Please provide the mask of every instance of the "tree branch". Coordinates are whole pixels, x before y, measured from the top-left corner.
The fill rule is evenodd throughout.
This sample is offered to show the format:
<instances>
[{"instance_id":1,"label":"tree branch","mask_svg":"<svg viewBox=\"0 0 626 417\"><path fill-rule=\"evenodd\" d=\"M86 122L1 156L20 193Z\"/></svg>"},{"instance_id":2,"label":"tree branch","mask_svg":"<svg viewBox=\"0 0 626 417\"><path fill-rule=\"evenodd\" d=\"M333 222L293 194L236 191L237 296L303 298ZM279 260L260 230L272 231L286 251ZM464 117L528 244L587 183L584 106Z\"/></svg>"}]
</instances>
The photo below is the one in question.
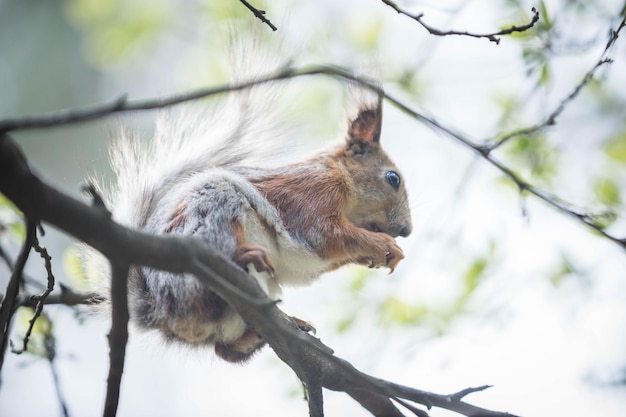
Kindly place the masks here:
<instances>
[{"instance_id":1,"label":"tree branch","mask_svg":"<svg viewBox=\"0 0 626 417\"><path fill-rule=\"evenodd\" d=\"M125 354L126 346L128 339L128 324L129 320L128 299L127 280L129 267L127 263L118 263L112 260L111 294L111 301L112 321L111 330L108 336L110 351L109 372L107 380L107 387L103 417L115 417L118 406L122 375L124 370Z\"/></svg>"},{"instance_id":2,"label":"tree branch","mask_svg":"<svg viewBox=\"0 0 626 417\"><path fill-rule=\"evenodd\" d=\"M24 267L36 238L36 232L37 222L32 220L34 217L26 215L26 237L23 245L8 283L4 298L0 307L0 370L2 367L8 344L10 332L10 324L13 316L16 310L20 284ZM19 151L14 149L9 151L8 157L20 158L19 163L25 163L25 160ZM4 167L0 169L0 177L5 181L11 177L4 177L5 171ZM0 138L0 143L3 143L2 138ZM27 173L32 175L28 169Z\"/></svg>"},{"instance_id":3,"label":"tree branch","mask_svg":"<svg viewBox=\"0 0 626 417\"><path fill-rule=\"evenodd\" d=\"M47 286L43 293L39 295L34 295L30 297L30 301L34 303L34 312L32 317L29 321L29 326L23 339L22 347L19 349L11 349L12 353L20 354L26 351L28 347L28 344L32 331L37 320L43 312L43 307L47 298L54 289L55 282L55 278L52 271L51 258L45 247L40 246L35 234L33 247L40 255L44 262L47 275Z\"/></svg>"},{"instance_id":4,"label":"tree branch","mask_svg":"<svg viewBox=\"0 0 626 417\"><path fill-rule=\"evenodd\" d=\"M607 55L609 51L618 39L620 31L626 26L626 16L625 16L615 30L611 29L609 39L598 60L592 68L585 74L581 80L573 89L557 106L554 111L549 114L544 121L533 126L517 130L492 141L492 144L486 146L489 152L494 150L515 137L532 135L540 131L549 126L555 125L557 119L565 109L569 103L573 101L586 86L590 83L598 69L604 65L614 62Z\"/></svg>"},{"instance_id":5,"label":"tree branch","mask_svg":"<svg viewBox=\"0 0 626 417\"><path fill-rule=\"evenodd\" d=\"M141 265L177 273L192 273L205 285L236 309L246 323L258 330L280 358L290 366L307 387L310 397L310 408L312 416L323 416L323 408L321 387L347 393L376 416L402 416L390 400L399 399L422 404L428 407L435 406L455 411L466 416L486 415L497 416L509 416L509 414L486 410L462 402L461 398L435 394L417 390L374 378L359 371L343 359L334 356L333 351L316 338L301 331L296 326L246 273L200 240L173 236L155 236L127 229L113 222L105 210L97 206L88 206L60 192L38 179L30 170L15 143L5 134L0 139L0 191L28 216L40 215L42 219L102 252L112 263L114 271L113 284L117 290L112 290L113 297L119 297L118 290L125 286L126 268L119 265ZM125 345L127 314L124 308L125 298L113 300L114 324L111 331L111 368L109 386L119 383L110 380L122 377L112 370L123 364L123 351L113 347L114 337L118 347ZM117 394L113 385L110 395L112 401ZM120 357L114 358L114 349ZM113 410L112 404L107 410Z\"/></svg>"},{"instance_id":6,"label":"tree branch","mask_svg":"<svg viewBox=\"0 0 626 417\"><path fill-rule=\"evenodd\" d=\"M240 0L240 2L252 12L255 16L256 17L264 23L268 25L272 30L273 31L277 31L277 27L268 19L265 16L266 11L258 9L254 7L249 3L245 0Z\"/></svg>"},{"instance_id":7,"label":"tree branch","mask_svg":"<svg viewBox=\"0 0 626 417\"><path fill-rule=\"evenodd\" d=\"M423 21L424 13L412 14L402 9L394 2L390 0L380 0L385 4L394 9L397 13L408 17L417 22L431 34L437 36L446 36L455 35L472 37L477 38L485 38L492 42L499 44L500 40L499 36L508 35L517 32L523 32L529 30L536 24L539 19L539 13L535 7L531 9L533 16L528 24L518 26L514 25L502 30L492 33L480 34L463 31L452 30L444 31L435 28L427 24Z\"/></svg>"},{"instance_id":8,"label":"tree branch","mask_svg":"<svg viewBox=\"0 0 626 417\"><path fill-rule=\"evenodd\" d=\"M524 180L512 170L492 156L493 145L483 145L475 143L457 132L442 125L433 118L423 115L382 90L379 86L356 76L340 68L327 66L312 66L307 68L287 68L276 74L239 84L214 87L160 99L133 100L129 101L125 96L113 102L82 109L71 110L33 117L0 120L0 132L7 132L15 130L38 129L67 125L107 117L117 113L158 109L215 95L247 89L257 85L306 76L323 75L355 82L380 94L389 102L404 113L454 140L483 158L516 184L521 192L528 192L555 209L585 225L626 250L626 237L621 238L610 234L594 220L595 215L578 212L570 208L559 199L533 186ZM611 32L611 40L606 46L612 46L624 25L624 20L616 30ZM544 125L516 132L521 134L542 129ZM570 99L565 99L569 102L576 97L577 93Z\"/></svg>"}]
</instances>

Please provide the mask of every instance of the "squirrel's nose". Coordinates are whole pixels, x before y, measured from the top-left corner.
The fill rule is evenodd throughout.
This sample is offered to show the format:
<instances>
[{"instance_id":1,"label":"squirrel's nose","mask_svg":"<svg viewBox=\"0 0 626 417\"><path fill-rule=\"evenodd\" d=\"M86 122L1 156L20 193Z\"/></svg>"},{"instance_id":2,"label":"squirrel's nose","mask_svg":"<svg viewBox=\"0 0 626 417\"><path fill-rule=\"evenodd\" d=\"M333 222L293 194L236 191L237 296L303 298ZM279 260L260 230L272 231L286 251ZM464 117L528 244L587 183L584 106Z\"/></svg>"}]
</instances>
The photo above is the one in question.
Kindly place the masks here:
<instances>
[{"instance_id":1,"label":"squirrel's nose","mask_svg":"<svg viewBox=\"0 0 626 417\"><path fill-rule=\"evenodd\" d=\"M404 237L408 237L410 234L412 230L412 226L411 225L407 225L402 228L399 233L399 236Z\"/></svg>"},{"instance_id":2,"label":"squirrel's nose","mask_svg":"<svg viewBox=\"0 0 626 417\"><path fill-rule=\"evenodd\" d=\"M384 231L388 234L395 238L396 237L408 237L412 231L412 226L409 222L409 224L399 224Z\"/></svg>"}]
</instances>

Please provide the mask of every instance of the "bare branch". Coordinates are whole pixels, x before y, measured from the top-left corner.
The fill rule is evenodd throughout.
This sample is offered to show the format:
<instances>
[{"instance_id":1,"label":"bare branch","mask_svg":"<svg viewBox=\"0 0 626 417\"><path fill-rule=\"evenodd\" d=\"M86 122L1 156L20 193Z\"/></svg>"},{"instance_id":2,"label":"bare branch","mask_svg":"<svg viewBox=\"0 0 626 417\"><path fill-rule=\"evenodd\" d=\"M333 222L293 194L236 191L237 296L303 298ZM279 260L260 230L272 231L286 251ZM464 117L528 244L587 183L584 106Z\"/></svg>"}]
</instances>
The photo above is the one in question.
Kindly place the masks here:
<instances>
[{"instance_id":1,"label":"bare branch","mask_svg":"<svg viewBox=\"0 0 626 417\"><path fill-rule=\"evenodd\" d=\"M34 302L35 306L33 315L29 322L29 326L23 339L23 343L21 349L11 349L12 353L21 354L27 350L30 337L35 324L37 320L43 312L43 307L47 298L54 289L55 282L55 278L52 271L51 258L45 247L40 246L35 234L33 247L40 255L44 261L45 267L47 274L47 287L41 295L35 295L30 298L30 301Z\"/></svg>"},{"instance_id":2,"label":"bare branch","mask_svg":"<svg viewBox=\"0 0 626 417\"><path fill-rule=\"evenodd\" d=\"M277 307L249 275L200 240L173 236L155 236L127 229L115 223L98 207L86 205L56 190L40 180L28 169L23 157L15 158L20 151L8 136L0 136L0 191L28 216L41 213L42 219L99 250L113 262L114 304L114 325L111 331L111 370L109 380L110 393L108 397L113 401L117 396L123 363L123 347L127 338L126 327L128 316L125 294L119 298L118 290L126 285L127 268L118 265L143 265L176 273L192 273L205 285L236 309L246 323L258 330L280 358L290 366L307 387L310 398L315 398L310 407L312 415L323 416L321 387L346 392L376 416L402 416L390 400L399 399L452 410L467 416L485 415L504 416L508 415L470 405L450 396L434 394L405 387L372 377L357 370L314 337L299 330L293 320ZM113 415L114 405L107 407L106 415ZM22 193L25 188L30 193ZM114 338L117 348L113 348Z\"/></svg>"},{"instance_id":3,"label":"bare branch","mask_svg":"<svg viewBox=\"0 0 626 417\"><path fill-rule=\"evenodd\" d=\"M56 393L62 413L63 417L70 417L68 406L62 391L60 381L59 374L57 369L55 360L56 356L54 350L54 346L51 346L52 351L51 353L49 349L48 359ZM52 338L52 343L54 343L54 338Z\"/></svg>"},{"instance_id":4,"label":"bare branch","mask_svg":"<svg viewBox=\"0 0 626 417\"><path fill-rule=\"evenodd\" d=\"M91 293L84 294L75 292L62 286L61 292L51 294L43 300L43 305L62 305L67 306L90 305L98 304L104 301L100 295ZM40 301L38 295L27 295L20 298L19 306L30 307L35 307Z\"/></svg>"},{"instance_id":5,"label":"bare branch","mask_svg":"<svg viewBox=\"0 0 626 417\"><path fill-rule=\"evenodd\" d=\"M586 86L590 83L598 69L606 64L612 63L611 59L607 57L609 51L615 43L619 36L620 31L626 26L626 15L615 30L611 29L609 39L598 60L592 68L585 74L581 80L565 98L558 104L554 111L547 116L543 122L530 127L523 128L507 134L493 141L492 145L485 145L490 152L501 146L505 143L514 138L522 136L526 136L535 134L545 128L556 124L556 120L566 108L569 103L573 101Z\"/></svg>"},{"instance_id":6,"label":"bare branch","mask_svg":"<svg viewBox=\"0 0 626 417\"><path fill-rule=\"evenodd\" d=\"M10 327L11 320L16 310L20 283L22 276L23 270L36 238L36 232L37 222L32 220L34 217L26 216L26 238L19 255L8 283L4 298L0 307L0 370L2 367L9 339ZM20 163L25 163L25 159L20 154L17 150L9 151L9 157L18 158ZM0 179L4 173L0 168ZM26 172L30 174L29 168ZM2 138L0 138L0 143L2 143Z\"/></svg>"},{"instance_id":7,"label":"bare branch","mask_svg":"<svg viewBox=\"0 0 626 417\"><path fill-rule=\"evenodd\" d=\"M118 264L112 261L111 296L111 301L112 321L111 330L108 336L110 349L109 373L107 380L107 389L103 417L115 417L118 406L122 375L124 370L125 354L126 346L128 339L128 324L129 320L127 283L128 269L127 264Z\"/></svg>"},{"instance_id":8,"label":"bare branch","mask_svg":"<svg viewBox=\"0 0 626 417\"><path fill-rule=\"evenodd\" d=\"M264 23L268 25L273 31L277 31L277 27L268 19L265 16L266 11L258 9L254 7L249 3L245 0L240 0L240 2L252 12L255 16L256 17Z\"/></svg>"},{"instance_id":9,"label":"bare branch","mask_svg":"<svg viewBox=\"0 0 626 417\"><path fill-rule=\"evenodd\" d=\"M491 155L492 146L477 144L453 130L442 125L432 118L417 112L389 94L382 91L379 86L356 76L345 70L336 67L322 66L313 66L300 69L285 69L277 74L271 75L252 81L230 86L220 86L165 98L130 101L126 100L117 100L113 103L96 106L86 109L73 110L42 116L0 121L0 132L5 131L45 128L70 124L106 117L115 113L158 109L206 97L249 88L254 86L303 76L324 75L339 79L352 81L378 92L389 102L404 113L453 139L486 160L516 184L521 192L528 192L564 214L575 219L621 247L626 249L626 238L620 238L607 233L594 219L594 215L579 213L569 208L558 199L554 198L547 193L531 185L506 166ZM612 32L612 41L607 45L612 45L625 24L623 20L618 29ZM529 128L528 135L535 128Z\"/></svg>"},{"instance_id":10,"label":"bare branch","mask_svg":"<svg viewBox=\"0 0 626 417\"><path fill-rule=\"evenodd\" d=\"M499 44L500 40L499 36L508 35L517 32L523 32L529 30L536 24L539 19L539 13L535 7L531 9L533 16L528 24L518 26L514 25L502 30L496 32L483 34L471 33L472 32L454 30L444 31L437 29L427 24L423 21L424 13L414 14L410 13L402 9L394 2L390 0L380 0L385 4L394 9L397 13L408 17L417 22L431 34L437 36L447 36L452 35L465 36L477 38L485 38L492 42Z\"/></svg>"}]
</instances>

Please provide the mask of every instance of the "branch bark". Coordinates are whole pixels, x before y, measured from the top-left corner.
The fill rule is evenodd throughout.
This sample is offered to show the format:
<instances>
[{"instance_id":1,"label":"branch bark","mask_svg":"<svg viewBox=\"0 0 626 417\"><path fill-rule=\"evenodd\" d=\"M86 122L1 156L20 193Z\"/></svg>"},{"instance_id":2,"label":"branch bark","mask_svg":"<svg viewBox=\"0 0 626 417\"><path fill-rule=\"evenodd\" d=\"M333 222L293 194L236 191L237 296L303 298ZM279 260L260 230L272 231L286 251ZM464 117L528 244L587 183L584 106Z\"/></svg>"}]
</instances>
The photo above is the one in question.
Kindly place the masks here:
<instances>
[{"instance_id":1,"label":"branch bark","mask_svg":"<svg viewBox=\"0 0 626 417\"><path fill-rule=\"evenodd\" d=\"M534 6L531 10L533 15L529 23L522 25L513 25L507 28L491 33L486 33L482 34L465 31L453 30L444 31L427 24L423 21L424 13L412 14L400 8L396 3L390 0L380 0L385 4L390 7L398 13L407 17L417 22L432 35L439 36L448 36L453 35L487 39L492 42L499 44L501 39L500 36L527 31L533 27L539 21L539 13Z\"/></svg>"}]
</instances>

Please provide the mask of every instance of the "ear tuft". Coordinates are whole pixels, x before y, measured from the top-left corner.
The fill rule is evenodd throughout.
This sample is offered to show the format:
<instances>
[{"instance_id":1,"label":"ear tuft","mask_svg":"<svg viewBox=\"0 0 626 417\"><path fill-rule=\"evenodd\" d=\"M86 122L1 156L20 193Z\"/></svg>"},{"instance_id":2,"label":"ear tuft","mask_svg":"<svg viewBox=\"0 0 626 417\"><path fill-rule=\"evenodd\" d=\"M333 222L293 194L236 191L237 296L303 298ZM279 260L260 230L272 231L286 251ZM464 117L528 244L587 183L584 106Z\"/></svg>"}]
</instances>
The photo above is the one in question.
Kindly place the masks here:
<instances>
[{"instance_id":1,"label":"ear tuft","mask_svg":"<svg viewBox=\"0 0 626 417\"><path fill-rule=\"evenodd\" d=\"M351 142L355 142L378 143L380 139L382 120L382 109L380 105L378 107L361 110L355 118L351 120L348 132L348 140Z\"/></svg>"},{"instance_id":2,"label":"ear tuft","mask_svg":"<svg viewBox=\"0 0 626 417\"><path fill-rule=\"evenodd\" d=\"M356 144L360 145L367 144L378 143L380 139L382 120L382 86L379 77L372 78L371 76L361 75L359 78L375 88L370 88L356 82L348 83L348 87L346 91L348 99L348 125L347 140L350 145Z\"/></svg>"}]
</instances>

